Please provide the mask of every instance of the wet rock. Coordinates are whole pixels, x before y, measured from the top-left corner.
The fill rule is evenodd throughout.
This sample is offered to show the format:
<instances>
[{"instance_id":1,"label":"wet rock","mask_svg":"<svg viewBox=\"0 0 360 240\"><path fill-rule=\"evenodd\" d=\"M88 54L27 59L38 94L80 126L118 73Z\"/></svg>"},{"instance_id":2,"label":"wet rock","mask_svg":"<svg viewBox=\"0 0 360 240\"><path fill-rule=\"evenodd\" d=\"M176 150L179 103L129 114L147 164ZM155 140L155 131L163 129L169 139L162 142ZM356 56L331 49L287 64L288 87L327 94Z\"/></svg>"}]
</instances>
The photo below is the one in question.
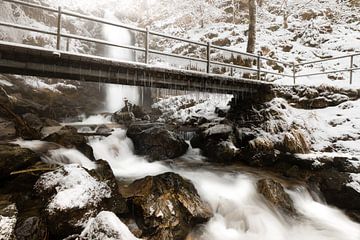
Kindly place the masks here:
<instances>
[{"instance_id":1,"label":"wet rock","mask_svg":"<svg viewBox=\"0 0 360 240\"><path fill-rule=\"evenodd\" d=\"M84 226L91 217L95 217L101 210L113 211L118 209L113 209L117 200L113 199L119 195L113 194L112 187L108 186L107 181L102 181L93 176L86 170L75 164L71 164L59 168L54 171L43 174L36 183L34 187L36 191L43 199L44 209L43 213L48 224L50 235L54 238L62 238L73 234L80 233Z\"/></svg>"},{"instance_id":2,"label":"wet rock","mask_svg":"<svg viewBox=\"0 0 360 240\"><path fill-rule=\"evenodd\" d=\"M328 204L334 205L340 208L345 209L360 210L360 179L359 174L339 172L333 169L323 171L316 176L316 180L319 185L319 187L325 198Z\"/></svg>"},{"instance_id":3,"label":"wet rock","mask_svg":"<svg viewBox=\"0 0 360 240\"><path fill-rule=\"evenodd\" d=\"M143 235L149 239L155 240L177 240L184 239L195 225L208 221L212 217L211 208L201 200L196 190L191 182L174 173L165 173L157 176L150 176L136 181L129 185L127 194L125 194L130 204L130 208L134 210L134 214L138 225L143 231Z\"/></svg>"},{"instance_id":4,"label":"wet rock","mask_svg":"<svg viewBox=\"0 0 360 240\"><path fill-rule=\"evenodd\" d=\"M262 179L257 182L257 186L258 192L264 196L268 202L272 203L271 204L287 214L291 214L292 215L296 213L296 211L294 207L293 202L289 196L285 191L283 187L280 183L275 181L272 179Z\"/></svg>"},{"instance_id":5,"label":"wet rock","mask_svg":"<svg viewBox=\"0 0 360 240\"><path fill-rule=\"evenodd\" d=\"M34 164L39 161L41 161L39 155L36 153L28 149L22 148L20 146L12 144L4 144L0 145L0 180L9 176L11 172L19 170L22 170L27 167Z\"/></svg>"},{"instance_id":6,"label":"wet rock","mask_svg":"<svg viewBox=\"0 0 360 240\"><path fill-rule=\"evenodd\" d=\"M15 228L17 220L18 211L15 204L14 203L10 201L10 196L4 195L0 195L0 239L7 240L16 240L15 233Z\"/></svg>"},{"instance_id":7,"label":"wet rock","mask_svg":"<svg viewBox=\"0 0 360 240\"><path fill-rule=\"evenodd\" d=\"M135 121L135 115L131 112L127 112L117 111L119 112L115 112L112 116L112 121L114 121L120 124L129 124L134 121Z\"/></svg>"},{"instance_id":8,"label":"wet rock","mask_svg":"<svg viewBox=\"0 0 360 240\"><path fill-rule=\"evenodd\" d=\"M41 132L41 130L44 126L44 125L41 119L36 115L32 113L27 113L22 115L23 120L25 121L28 126L38 132Z\"/></svg>"},{"instance_id":9,"label":"wet rock","mask_svg":"<svg viewBox=\"0 0 360 240\"><path fill-rule=\"evenodd\" d=\"M217 124L219 125L211 126L206 129L199 132L192 138L190 142L193 148L200 148L204 156L208 157L208 161L221 162L228 162L233 161L237 158L240 153L240 149L236 145L236 140L232 126L225 124Z\"/></svg>"},{"instance_id":10,"label":"wet rock","mask_svg":"<svg viewBox=\"0 0 360 240\"><path fill-rule=\"evenodd\" d=\"M285 133L284 139L283 142L284 151L286 152L293 153L309 153L311 145L309 140L307 138L303 131L299 129L292 128L289 132Z\"/></svg>"},{"instance_id":11,"label":"wet rock","mask_svg":"<svg viewBox=\"0 0 360 240\"><path fill-rule=\"evenodd\" d=\"M47 227L45 223L41 218L37 216L32 216L34 217L29 217L25 219L22 221L18 221L15 232L17 240L32 240L43 239L47 239L48 234L47 231Z\"/></svg>"},{"instance_id":12,"label":"wet rock","mask_svg":"<svg viewBox=\"0 0 360 240\"><path fill-rule=\"evenodd\" d=\"M96 134L106 135L111 134L111 133L113 130L105 125L99 125L101 126L97 127L95 133L96 131Z\"/></svg>"},{"instance_id":13,"label":"wet rock","mask_svg":"<svg viewBox=\"0 0 360 240\"><path fill-rule=\"evenodd\" d=\"M15 124L11 121L7 120L3 118L0 118L0 139L3 140L8 140L16 138L16 131Z\"/></svg>"},{"instance_id":14,"label":"wet rock","mask_svg":"<svg viewBox=\"0 0 360 240\"><path fill-rule=\"evenodd\" d=\"M166 129L165 125L159 124L135 123L130 125L127 132L127 136L133 141L135 149L136 154L143 155L148 155L153 160L159 160L172 159L180 156L186 153L188 146L183 137L177 134Z\"/></svg>"},{"instance_id":15,"label":"wet rock","mask_svg":"<svg viewBox=\"0 0 360 240\"><path fill-rule=\"evenodd\" d=\"M54 133L51 134L43 139L43 141L45 141L57 143L65 147L66 148L75 148L81 152L87 157L92 160L95 160L93 153L93 150L90 145L87 144L87 139L83 136L77 133L77 129L72 127L66 126Z\"/></svg>"},{"instance_id":16,"label":"wet rock","mask_svg":"<svg viewBox=\"0 0 360 240\"><path fill-rule=\"evenodd\" d=\"M126 240L137 240L137 238L131 233L126 225L122 222L120 220L114 213L106 211L102 211L94 218L90 219L85 228L79 236L78 240L99 239L103 239L103 240L107 239Z\"/></svg>"}]
</instances>

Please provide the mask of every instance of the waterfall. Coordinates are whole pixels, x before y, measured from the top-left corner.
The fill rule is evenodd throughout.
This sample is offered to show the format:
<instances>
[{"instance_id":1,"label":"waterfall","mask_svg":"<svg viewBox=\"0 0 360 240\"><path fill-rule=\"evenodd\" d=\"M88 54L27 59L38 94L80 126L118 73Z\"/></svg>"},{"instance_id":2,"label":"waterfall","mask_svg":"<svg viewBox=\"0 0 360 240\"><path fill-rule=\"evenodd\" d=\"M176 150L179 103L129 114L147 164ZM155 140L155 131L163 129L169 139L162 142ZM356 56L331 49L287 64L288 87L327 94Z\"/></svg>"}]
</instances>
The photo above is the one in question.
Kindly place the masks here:
<instances>
[{"instance_id":1,"label":"waterfall","mask_svg":"<svg viewBox=\"0 0 360 240\"><path fill-rule=\"evenodd\" d=\"M131 103L138 104L140 99L138 87L129 86L112 84L106 84L106 99L105 112L114 112L120 109L124 106L124 101L122 100L126 97ZM114 43L125 45L134 45L133 37L130 31L126 29L109 25L104 25L102 30L105 40ZM135 53L131 50L115 47L109 46L105 46L105 55L106 57L118 59L124 61L135 61ZM104 18L110 21L117 22L118 20L112 12L106 11Z\"/></svg>"}]
</instances>

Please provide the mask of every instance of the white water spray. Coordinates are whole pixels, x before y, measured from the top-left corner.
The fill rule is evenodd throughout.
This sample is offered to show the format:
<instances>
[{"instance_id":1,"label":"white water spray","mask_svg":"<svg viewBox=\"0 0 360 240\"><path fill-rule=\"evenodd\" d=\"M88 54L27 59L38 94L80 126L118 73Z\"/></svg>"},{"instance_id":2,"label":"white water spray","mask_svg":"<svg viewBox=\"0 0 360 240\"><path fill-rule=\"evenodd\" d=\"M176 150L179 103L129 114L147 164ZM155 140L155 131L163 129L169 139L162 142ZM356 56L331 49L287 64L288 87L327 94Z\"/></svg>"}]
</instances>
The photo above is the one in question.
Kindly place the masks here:
<instances>
[{"instance_id":1,"label":"white water spray","mask_svg":"<svg viewBox=\"0 0 360 240\"><path fill-rule=\"evenodd\" d=\"M139 104L139 91L138 87L111 84L107 84L106 89L106 101L105 112L114 112L120 109L125 105L123 99L126 98L132 103ZM129 30L122 28L109 25L104 25L103 30L103 34L106 40L113 43L124 45L132 45L133 43L131 33ZM110 58L118 59L124 61L135 61L135 54L132 50L122 49L124 48L105 46L105 55ZM107 11L104 17L108 20L115 22L119 21L112 12Z\"/></svg>"}]
</instances>

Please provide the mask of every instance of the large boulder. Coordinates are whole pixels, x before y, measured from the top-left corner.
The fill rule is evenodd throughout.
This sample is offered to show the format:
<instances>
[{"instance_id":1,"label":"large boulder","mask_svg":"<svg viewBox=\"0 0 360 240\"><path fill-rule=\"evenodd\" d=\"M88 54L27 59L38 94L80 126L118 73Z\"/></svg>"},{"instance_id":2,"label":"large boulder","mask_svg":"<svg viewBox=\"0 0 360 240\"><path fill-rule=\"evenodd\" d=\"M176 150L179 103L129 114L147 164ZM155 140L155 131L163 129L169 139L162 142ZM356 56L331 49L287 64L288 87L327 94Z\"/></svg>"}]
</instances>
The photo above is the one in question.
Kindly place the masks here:
<instances>
[{"instance_id":1,"label":"large boulder","mask_svg":"<svg viewBox=\"0 0 360 240\"><path fill-rule=\"evenodd\" d=\"M89 239L108 240L114 239L119 240L138 240L129 230L127 226L122 222L120 220L114 213L106 211L101 211L95 218L91 218L88 222L85 228L82 232L78 240L87 240Z\"/></svg>"},{"instance_id":2,"label":"large boulder","mask_svg":"<svg viewBox=\"0 0 360 240\"><path fill-rule=\"evenodd\" d=\"M25 121L28 126L38 132L42 132L41 131L44 126L44 124L42 120L36 115L32 113L27 113L22 115L22 119Z\"/></svg>"},{"instance_id":3,"label":"large boulder","mask_svg":"<svg viewBox=\"0 0 360 240\"><path fill-rule=\"evenodd\" d=\"M116 186L109 186L107 181L103 181L97 178L95 174L90 172L76 164L71 164L59 168L54 171L43 174L36 183L34 188L38 194L42 197L44 205L44 215L48 224L50 235L54 238L59 238L68 236L76 233L80 233L83 227L91 217L95 217L100 211L106 210L113 211L119 214L126 211L125 203L120 195L113 192L112 189ZM120 204L124 209L119 208ZM104 175L104 180L108 177ZM118 203L123 200L122 204Z\"/></svg>"},{"instance_id":4,"label":"large boulder","mask_svg":"<svg viewBox=\"0 0 360 240\"><path fill-rule=\"evenodd\" d=\"M360 210L360 173L349 173L339 172L333 169L328 170L324 170L315 177L321 191L326 199L327 203L331 204L343 209L354 210Z\"/></svg>"},{"instance_id":5,"label":"large boulder","mask_svg":"<svg viewBox=\"0 0 360 240\"><path fill-rule=\"evenodd\" d=\"M78 134L77 129L72 127L66 126L54 133L51 134L43 139L43 141L45 141L57 143L67 148L75 148L81 152L87 157L91 160L95 160L93 153L93 150L91 146L87 144L87 139L82 135Z\"/></svg>"},{"instance_id":6,"label":"large boulder","mask_svg":"<svg viewBox=\"0 0 360 240\"><path fill-rule=\"evenodd\" d=\"M135 123L130 125L127 131L127 136L133 141L135 149L136 154L143 155L148 155L153 160L161 160L172 159L180 156L186 153L188 146L183 137L173 132L166 129L165 125L161 124Z\"/></svg>"},{"instance_id":7,"label":"large boulder","mask_svg":"<svg viewBox=\"0 0 360 240\"><path fill-rule=\"evenodd\" d=\"M18 170L22 170L27 167L34 164L39 161L41 161L40 156L36 153L30 150L31 149L21 148L20 146L12 144L4 144L0 145L0 179L8 177L11 173Z\"/></svg>"},{"instance_id":8,"label":"large boulder","mask_svg":"<svg viewBox=\"0 0 360 240\"><path fill-rule=\"evenodd\" d=\"M0 239L3 240L16 240L15 233L15 228L17 220L18 211L16 207L15 203L11 202L9 196L6 196L0 195Z\"/></svg>"},{"instance_id":9,"label":"large boulder","mask_svg":"<svg viewBox=\"0 0 360 240\"><path fill-rule=\"evenodd\" d=\"M278 182L272 179L262 179L257 182L257 188L259 193L263 195L268 202L275 207L285 213L290 215L294 215L296 212L292 199L289 196L285 191L282 185Z\"/></svg>"},{"instance_id":10,"label":"large boulder","mask_svg":"<svg viewBox=\"0 0 360 240\"><path fill-rule=\"evenodd\" d=\"M126 125L130 124L130 123L135 121L135 115L131 112L124 112L120 110L120 111L115 112L112 116L112 121L116 122L120 124L126 124Z\"/></svg>"},{"instance_id":11,"label":"large boulder","mask_svg":"<svg viewBox=\"0 0 360 240\"><path fill-rule=\"evenodd\" d=\"M18 221L15 231L16 237L17 240L30 240L43 239L47 239L47 227L45 222L40 217L36 216L30 216Z\"/></svg>"},{"instance_id":12,"label":"large boulder","mask_svg":"<svg viewBox=\"0 0 360 240\"><path fill-rule=\"evenodd\" d=\"M210 124L205 124L200 127L200 131L192 138L190 142L193 148L200 148L204 156L208 157L208 161L221 162L227 162L235 160L240 154L240 149L236 145L236 140L234 132L232 126L225 124L218 124L213 126Z\"/></svg>"},{"instance_id":13,"label":"large boulder","mask_svg":"<svg viewBox=\"0 0 360 240\"><path fill-rule=\"evenodd\" d=\"M195 188L191 182L174 173L166 173L156 176L149 176L134 182L130 185L123 195L127 198L134 215L136 222L141 229L145 238L153 240L183 240L196 224L203 223L209 220L212 216L211 210L209 206L201 200Z\"/></svg>"}]
</instances>

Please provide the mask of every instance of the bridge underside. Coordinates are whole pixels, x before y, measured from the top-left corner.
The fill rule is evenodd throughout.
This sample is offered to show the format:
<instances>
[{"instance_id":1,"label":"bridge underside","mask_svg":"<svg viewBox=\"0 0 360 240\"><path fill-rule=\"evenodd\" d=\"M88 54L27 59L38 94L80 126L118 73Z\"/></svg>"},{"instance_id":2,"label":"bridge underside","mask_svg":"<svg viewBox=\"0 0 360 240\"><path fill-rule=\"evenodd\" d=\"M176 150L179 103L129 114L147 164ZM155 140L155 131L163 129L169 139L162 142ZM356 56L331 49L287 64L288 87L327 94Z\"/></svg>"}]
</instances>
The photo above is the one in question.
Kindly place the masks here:
<instances>
[{"instance_id":1,"label":"bridge underside","mask_svg":"<svg viewBox=\"0 0 360 240\"><path fill-rule=\"evenodd\" d=\"M101 57L58 51L50 50L42 48L4 42L0 42L0 73L25 75L52 78L56 78L74 80L89 82L96 82L138 86L194 91L237 94L251 94L269 90L272 85L265 82L253 80L249 80L185 70L164 68L139 63L125 62Z\"/></svg>"}]
</instances>

